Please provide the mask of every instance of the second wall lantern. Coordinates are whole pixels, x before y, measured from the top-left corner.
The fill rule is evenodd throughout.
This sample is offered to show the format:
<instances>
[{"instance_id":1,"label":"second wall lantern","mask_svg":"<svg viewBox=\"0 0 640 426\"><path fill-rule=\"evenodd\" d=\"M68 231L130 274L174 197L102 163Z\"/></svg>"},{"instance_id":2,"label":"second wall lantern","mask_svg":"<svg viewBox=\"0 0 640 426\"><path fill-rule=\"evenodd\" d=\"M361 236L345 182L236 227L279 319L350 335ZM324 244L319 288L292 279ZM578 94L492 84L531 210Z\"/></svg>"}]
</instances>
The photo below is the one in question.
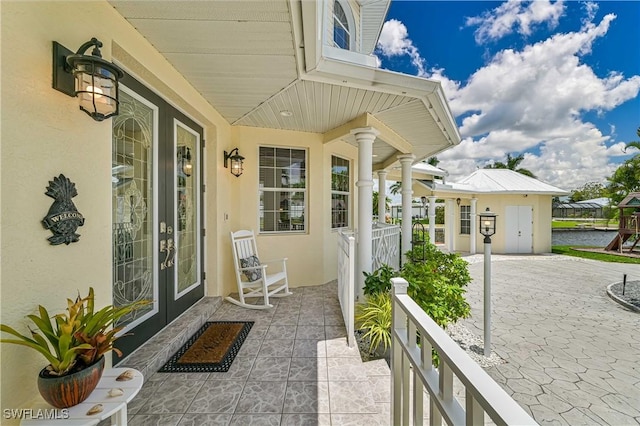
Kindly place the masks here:
<instances>
[{"instance_id":1,"label":"second wall lantern","mask_svg":"<svg viewBox=\"0 0 640 426\"><path fill-rule=\"evenodd\" d=\"M80 109L97 121L101 121L118 114L119 97L118 88L118 82L124 75L123 71L116 65L102 58L100 48L104 45L99 40L94 38L80 46L75 54L70 50L55 41L53 43L53 88L73 97L78 97ZM92 55L85 55L86 51L93 46Z\"/></svg>"},{"instance_id":2,"label":"second wall lantern","mask_svg":"<svg viewBox=\"0 0 640 426\"><path fill-rule=\"evenodd\" d=\"M238 148L234 148L233 150L228 153L224 150L224 167L227 168L229 167L229 159L230 161L231 173L238 178L243 172L243 163L244 157L239 154Z\"/></svg>"}]
</instances>

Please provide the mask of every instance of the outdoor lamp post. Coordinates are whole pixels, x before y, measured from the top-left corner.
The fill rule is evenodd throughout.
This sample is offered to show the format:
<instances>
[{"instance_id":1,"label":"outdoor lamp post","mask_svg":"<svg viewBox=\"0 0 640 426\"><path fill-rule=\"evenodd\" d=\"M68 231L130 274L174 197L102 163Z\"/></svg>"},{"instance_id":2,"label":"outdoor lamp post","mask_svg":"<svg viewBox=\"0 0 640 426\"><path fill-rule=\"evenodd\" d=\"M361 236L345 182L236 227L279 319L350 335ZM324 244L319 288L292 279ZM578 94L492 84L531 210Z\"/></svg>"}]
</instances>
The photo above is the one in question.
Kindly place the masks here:
<instances>
[{"instance_id":1,"label":"outdoor lamp post","mask_svg":"<svg viewBox=\"0 0 640 426\"><path fill-rule=\"evenodd\" d=\"M480 223L480 233L485 237L484 240L484 356L490 356L491 350L491 236L495 234L496 228L496 214L491 212L487 206L485 213L480 213L479 217Z\"/></svg>"}]
</instances>

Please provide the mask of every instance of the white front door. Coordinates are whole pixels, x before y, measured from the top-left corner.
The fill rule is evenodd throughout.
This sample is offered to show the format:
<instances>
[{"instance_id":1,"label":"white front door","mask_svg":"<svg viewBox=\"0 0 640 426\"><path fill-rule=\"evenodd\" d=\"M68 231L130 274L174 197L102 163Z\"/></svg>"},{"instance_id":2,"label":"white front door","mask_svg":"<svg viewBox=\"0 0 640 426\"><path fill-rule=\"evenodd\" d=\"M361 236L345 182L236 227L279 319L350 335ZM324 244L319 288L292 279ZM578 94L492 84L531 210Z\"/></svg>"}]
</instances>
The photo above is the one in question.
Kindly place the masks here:
<instances>
[{"instance_id":1,"label":"white front door","mask_svg":"<svg viewBox=\"0 0 640 426\"><path fill-rule=\"evenodd\" d=\"M533 225L532 206L506 206L505 213L505 253L533 253Z\"/></svg>"}]
</instances>

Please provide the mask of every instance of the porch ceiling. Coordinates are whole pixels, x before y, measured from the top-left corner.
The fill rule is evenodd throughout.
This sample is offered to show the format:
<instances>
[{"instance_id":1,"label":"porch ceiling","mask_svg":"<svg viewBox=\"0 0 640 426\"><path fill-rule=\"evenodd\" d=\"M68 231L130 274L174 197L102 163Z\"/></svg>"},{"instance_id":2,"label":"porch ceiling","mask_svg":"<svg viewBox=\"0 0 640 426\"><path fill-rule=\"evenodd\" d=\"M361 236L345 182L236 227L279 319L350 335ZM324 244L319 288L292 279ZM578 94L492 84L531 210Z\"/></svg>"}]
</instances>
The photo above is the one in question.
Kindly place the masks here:
<instances>
[{"instance_id":1,"label":"porch ceiling","mask_svg":"<svg viewBox=\"0 0 640 426\"><path fill-rule=\"evenodd\" d=\"M230 124L327 134L367 113L387 130L374 143L374 168L379 169L394 166L397 154L411 152L416 155L416 161L435 154L460 141L442 95L436 95L440 85L431 81L342 62L323 61L331 67L327 73L306 63L307 73L303 68L304 49L296 47L305 45L298 30L302 23L296 0L243 0L181 1L109 0L110 4L144 36L202 95ZM346 130L339 138L355 144L353 137ZM362 1L368 7L379 6L377 1Z\"/></svg>"},{"instance_id":2,"label":"porch ceiling","mask_svg":"<svg viewBox=\"0 0 640 426\"><path fill-rule=\"evenodd\" d=\"M202 95L228 122L233 123L297 79L297 71L291 17L288 0L227 1L121 1L113 0L109 3L144 36Z\"/></svg>"}]
</instances>

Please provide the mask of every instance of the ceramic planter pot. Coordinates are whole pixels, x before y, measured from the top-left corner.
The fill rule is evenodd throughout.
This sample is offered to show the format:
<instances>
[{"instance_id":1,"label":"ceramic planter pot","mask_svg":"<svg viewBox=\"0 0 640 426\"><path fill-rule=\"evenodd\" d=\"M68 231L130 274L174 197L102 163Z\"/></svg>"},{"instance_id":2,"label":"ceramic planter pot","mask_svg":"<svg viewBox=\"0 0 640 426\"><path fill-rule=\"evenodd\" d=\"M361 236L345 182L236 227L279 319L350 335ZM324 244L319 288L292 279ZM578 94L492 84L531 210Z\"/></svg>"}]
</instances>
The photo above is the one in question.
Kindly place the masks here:
<instances>
[{"instance_id":1,"label":"ceramic planter pot","mask_svg":"<svg viewBox=\"0 0 640 426\"><path fill-rule=\"evenodd\" d=\"M102 375L105 363L104 357L102 357L93 364L79 371L63 376L50 376L46 374L46 369L41 370L38 377L38 388L41 395L48 403L57 408L68 408L83 402L91 393L97 385Z\"/></svg>"}]
</instances>

